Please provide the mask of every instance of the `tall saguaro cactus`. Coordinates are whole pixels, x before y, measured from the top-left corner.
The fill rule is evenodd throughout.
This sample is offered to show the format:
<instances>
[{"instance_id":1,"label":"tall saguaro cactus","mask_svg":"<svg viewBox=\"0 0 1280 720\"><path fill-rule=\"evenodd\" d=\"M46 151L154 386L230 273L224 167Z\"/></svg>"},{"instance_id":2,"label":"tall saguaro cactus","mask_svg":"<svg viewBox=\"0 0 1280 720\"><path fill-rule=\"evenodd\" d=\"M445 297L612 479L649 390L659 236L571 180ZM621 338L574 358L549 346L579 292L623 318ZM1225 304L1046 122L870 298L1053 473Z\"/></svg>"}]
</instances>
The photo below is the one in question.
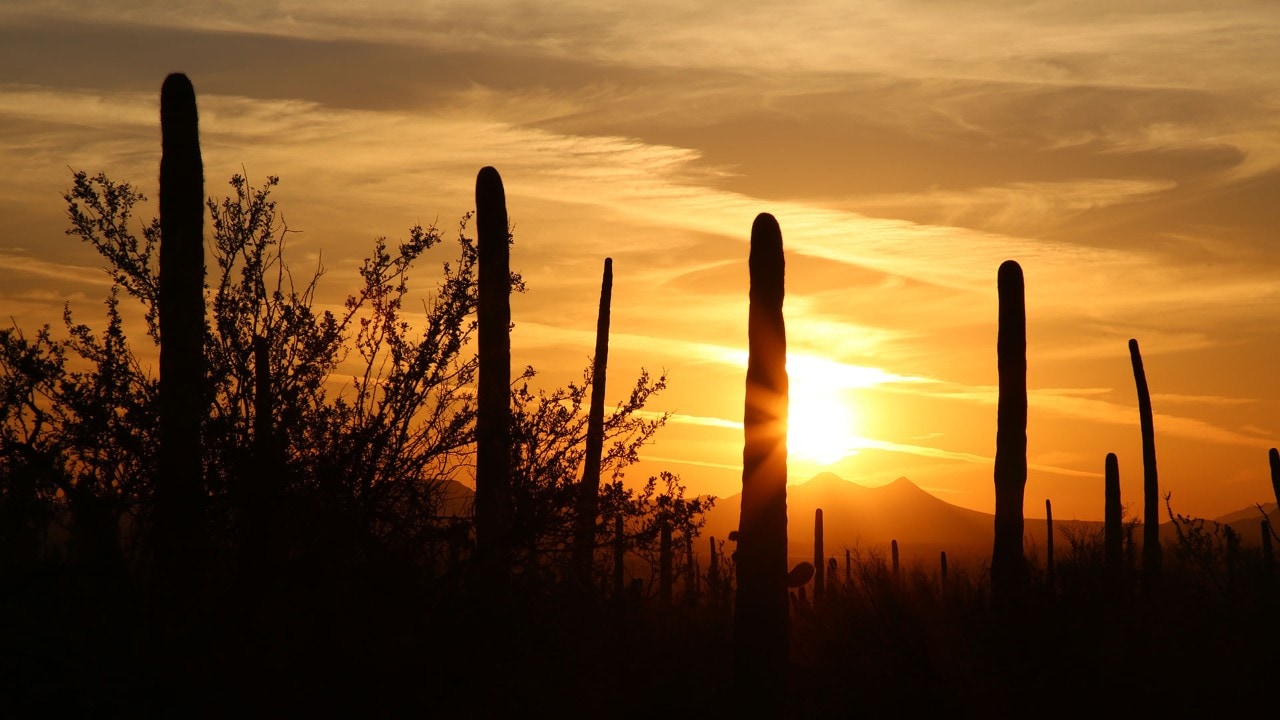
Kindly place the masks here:
<instances>
[{"instance_id":1,"label":"tall saguaro cactus","mask_svg":"<svg viewBox=\"0 0 1280 720\"><path fill-rule=\"evenodd\" d=\"M1108 453L1105 459L1104 482L1104 562L1107 574L1114 581L1119 577L1122 560L1122 510L1118 459L1115 453Z\"/></svg>"},{"instance_id":2,"label":"tall saguaro cactus","mask_svg":"<svg viewBox=\"0 0 1280 720\"><path fill-rule=\"evenodd\" d=\"M1153 414L1145 371L1137 339L1130 339L1128 343L1138 398L1142 440L1144 488L1143 555L1142 587L1145 594L1153 593L1161 573L1161 549L1159 537L1159 517L1160 509L1154 435Z\"/></svg>"},{"instance_id":3,"label":"tall saguaro cactus","mask_svg":"<svg viewBox=\"0 0 1280 720\"><path fill-rule=\"evenodd\" d=\"M1050 498L1045 500L1046 522L1046 577L1047 589L1052 592L1055 585L1055 573L1054 540L1053 523L1051 502Z\"/></svg>"},{"instance_id":4,"label":"tall saguaro cactus","mask_svg":"<svg viewBox=\"0 0 1280 720\"><path fill-rule=\"evenodd\" d=\"M788 387L785 327L783 312L785 266L781 232L775 217L763 212L756 217L751 232L749 266L748 362L745 391L743 473L737 559L737 585L733 634L734 678L738 700L758 716L781 716L787 666L789 607L787 584L787 508L786 504Z\"/></svg>"},{"instance_id":5,"label":"tall saguaro cactus","mask_svg":"<svg viewBox=\"0 0 1280 720\"><path fill-rule=\"evenodd\" d=\"M1022 588L1026 573L1023 540L1024 525L1023 508L1027 469L1027 384L1025 290L1022 269L1016 261L1006 260L998 270L999 322L997 345L999 390L994 478L996 504L994 526L994 542L991 571L993 598L1003 603L1014 599Z\"/></svg>"},{"instance_id":6,"label":"tall saguaro cactus","mask_svg":"<svg viewBox=\"0 0 1280 720\"><path fill-rule=\"evenodd\" d=\"M593 360L592 383L583 477L580 483L575 531L574 564L579 588L590 588L597 515L604 433L604 411L613 272L611 258L605 258L597 322L595 353Z\"/></svg>"},{"instance_id":7,"label":"tall saguaro cactus","mask_svg":"<svg viewBox=\"0 0 1280 720\"><path fill-rule=\"evenodd\" d=\"M205 331L203 218L204 206L204 182L195 91L186 75L176 72L165 78L161 91L162 151L159 200L160 230L158 306L160 338L159 429L158 479L156 484L155 545L158 581L179 594L191 590L181 587L196 577L203 554L204 488L201 425L209 397L205 387L204 335ZM180 600L171 596L166 602Z\"/></svg>"},{"instance_id":8,"label":"tall saguaro cactus","mask_svg":"<svg viewBox=\"0 0 1280 720\"><path fill-rule=\"evenodd\" d=\"M816 508L815 512L814 531L814 565L815 569L814 586L815 602L818 602L818 598L825 594L826 586L824 539L823 512L821 508Z\"/></svg>"},{"instance_id":9,"label":"tall saguaro cactus","mask_svg":"<svg viewBox=\"0 0 1280 720\"><path fill-rule=\"evenodd\" d=\"M477 335L479 367L476 430L477 447L475 513L478 582L480 592L500 592L507 582L510 571L510 530L512 511L510 464L511 411L510 402L511 357L510 344L510 238L504 186L497 169L487 166L479 171L476 181L476 202L478 282Z\"/></svg>"},{"instance_id":10,"label":"tall saguaro cactus","mask_svg":"<svg viewBox=\"0 0 1280 720\"><path fill-rule=\"evenodd\" d=\"M1270 448L1268 453L1269 459L1270 475L1274 494L1279 505L1280 503L1280 451L1275 448Z\"/></svg>"}]
</instances>

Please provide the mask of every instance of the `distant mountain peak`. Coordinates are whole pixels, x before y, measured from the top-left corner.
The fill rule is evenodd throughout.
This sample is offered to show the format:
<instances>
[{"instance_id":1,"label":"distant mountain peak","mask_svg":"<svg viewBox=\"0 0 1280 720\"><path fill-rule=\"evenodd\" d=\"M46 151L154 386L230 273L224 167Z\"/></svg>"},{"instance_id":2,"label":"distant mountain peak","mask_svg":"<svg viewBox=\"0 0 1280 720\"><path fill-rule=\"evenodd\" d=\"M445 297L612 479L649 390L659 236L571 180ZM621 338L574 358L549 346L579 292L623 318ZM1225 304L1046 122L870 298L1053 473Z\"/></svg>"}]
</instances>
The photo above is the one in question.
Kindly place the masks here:
<instances>
[{"instance_id":1,"label":"distant mountain peak","mask_svg":"<svg viewBox=\"0 0 1280 720\"><path fill-rule=\"evenodd\" d=\"M824 471L812 477L806 484L812 484L823 485L836 483L843 484L849 484L850 482L832 472Z\"/></svg>"}]
</instances>

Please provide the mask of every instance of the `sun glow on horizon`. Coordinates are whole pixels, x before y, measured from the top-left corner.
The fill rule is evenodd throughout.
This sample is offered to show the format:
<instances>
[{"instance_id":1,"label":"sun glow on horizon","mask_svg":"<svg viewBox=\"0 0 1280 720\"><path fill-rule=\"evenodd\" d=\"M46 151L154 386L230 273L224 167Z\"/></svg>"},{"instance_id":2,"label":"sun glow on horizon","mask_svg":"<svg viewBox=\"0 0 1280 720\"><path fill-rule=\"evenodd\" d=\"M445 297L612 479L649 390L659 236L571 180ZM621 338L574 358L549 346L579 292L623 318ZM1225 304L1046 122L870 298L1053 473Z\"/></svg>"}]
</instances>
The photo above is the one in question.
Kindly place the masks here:
<instances>
[{"instance_id":1,"label":"sun glow on horizon","mask_svg":"<svg viewBox=\"0 0 1280 720\"><path fill-rule=\"evenodd\" d=\"M808 367L809 363L800 363L804 368L794 368L789 358L789 401L787 445L789 459L821 466L828 466L857 453L861 438L861 418L845 387L836 379L826 374L813 371L822 366Z\"/></svg>"}]
</instances>

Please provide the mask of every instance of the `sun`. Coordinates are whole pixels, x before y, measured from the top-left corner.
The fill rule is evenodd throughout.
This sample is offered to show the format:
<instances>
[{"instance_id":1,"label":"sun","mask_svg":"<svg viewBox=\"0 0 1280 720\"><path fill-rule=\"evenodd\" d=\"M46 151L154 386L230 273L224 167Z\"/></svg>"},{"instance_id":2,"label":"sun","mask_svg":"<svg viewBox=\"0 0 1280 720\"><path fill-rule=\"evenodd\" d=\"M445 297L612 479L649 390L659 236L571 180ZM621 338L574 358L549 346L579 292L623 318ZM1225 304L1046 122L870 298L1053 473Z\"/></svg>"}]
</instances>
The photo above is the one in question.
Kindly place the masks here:
<instances>
[{"instance_id":1,"label":"sun","mask_svg":"<svg viewBox=\"0 0 1280 720\"><path fill-rule=\"evenodd\" d=\"M856 452L856 441L860 434L860 419L846 391L824 381L822 377L798 373L789 378L789 412L787 446L789 458L822 466L831 465Z\"/></svg>"}]
</instances>

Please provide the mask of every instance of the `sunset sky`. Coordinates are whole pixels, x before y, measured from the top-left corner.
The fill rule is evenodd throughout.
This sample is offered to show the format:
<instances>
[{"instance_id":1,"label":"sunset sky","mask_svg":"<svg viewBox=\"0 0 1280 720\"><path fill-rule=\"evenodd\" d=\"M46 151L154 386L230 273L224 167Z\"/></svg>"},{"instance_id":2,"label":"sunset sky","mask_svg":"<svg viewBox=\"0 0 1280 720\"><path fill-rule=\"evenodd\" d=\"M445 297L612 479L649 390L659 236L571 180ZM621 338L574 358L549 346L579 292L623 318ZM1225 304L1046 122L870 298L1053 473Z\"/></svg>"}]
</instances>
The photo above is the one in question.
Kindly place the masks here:
<instances>
[{"instance_id":1,"label":"sunset sky","mask_svg":"<svg viewBox=\"0 0 1280 720\"><path fill-rule=\"evenodd\" d=\"M356 287L355 267L378 236L402 240L414 223L436 223L449 234L472 206L476 171L492 164L505 181L515 236L512 263L529 285L513 302L513 365L534 365L547 387L578 380L591 355L603 259L615 260L609 403L623 399L641 368L668 373L669 387L648 409L674 413L629 479L671 469L696 493L734 494L740 487L749 229L757 212L777 216L787 252L787 318L793 411L825 421L792 426L808 441L792 447L793 483L825 470L873 486L904 475L947 502L992 513L996 404L996 270L1005 259L1019 260L1026 277L1030 406L1026 515L1042 517L1049 498L1057 519L1102 519L1104 455L1117 453L1128 513L1142 516L1141 436L1127 340L1139 339L1152 392L1160 479L1177 512L1211 517L1273 500L1266 457L1280 436L1280 4L1261 2L921 1L728 2L429 0L250 2L3 0L0 18L0 302L20 328L58 322L66 300L81 320L98 322L109 283L92 249L67 236L64 193L73 169L106 173L155 197L160 147L157 95L168 72L187 72L198 96L207 193L224 195L232 173L282 178L276 196L291 230L286 256L299 272L324 259L324 302L336 304ZM414 276L424 291L435 281L430 262Z\"/></svg>"}]
</instances>

